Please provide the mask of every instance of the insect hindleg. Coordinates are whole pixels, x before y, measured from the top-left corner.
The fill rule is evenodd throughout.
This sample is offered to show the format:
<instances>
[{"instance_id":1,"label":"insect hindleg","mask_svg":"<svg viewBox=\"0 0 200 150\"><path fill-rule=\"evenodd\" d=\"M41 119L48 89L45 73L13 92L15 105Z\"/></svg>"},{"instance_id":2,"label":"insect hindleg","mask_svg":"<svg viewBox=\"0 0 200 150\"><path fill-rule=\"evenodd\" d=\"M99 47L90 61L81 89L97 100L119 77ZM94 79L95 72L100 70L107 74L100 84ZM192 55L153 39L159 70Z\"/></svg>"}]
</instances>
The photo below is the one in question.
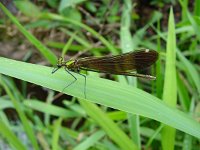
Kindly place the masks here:
<instances>
[{"instance_id":1,"label":"insect hindleg","mask_svg":"<svg viewBox=\"0 0 200 150\"><path fill-rule=\"evenodd\" d=\"M66 72L70 74L74 79L73 81L64 88L62 92L68 87L73 84L73 83L77 81L77 78L66 68L65 67Z\"/></svg>"},{"instance_id":2,"label":"insect hindleg","mask_svg":"<svg viewBox=\"0 0 200 150\"><path fill-rule=\"evenodd\" d=\"M74 79L74 80L63 89L63 91L68 87L77 81L77 78L66 68L65 67L66 72L70 74ZM85 81L84 88L84 93L86 99L86 75L81 74L77 72L78 74L84 77Z\"/></svg>"},{"instance_id":3,"label":"insect hindleg","mask_svg":"<svg viewBox=\"0 0 200 150\"><path fill-rule=\"evenodd\" d=\"M80 75L84 77L85 81L84 88L84 94L86 99L86 75L78 73Z\"/></svg>"}]
</instances>

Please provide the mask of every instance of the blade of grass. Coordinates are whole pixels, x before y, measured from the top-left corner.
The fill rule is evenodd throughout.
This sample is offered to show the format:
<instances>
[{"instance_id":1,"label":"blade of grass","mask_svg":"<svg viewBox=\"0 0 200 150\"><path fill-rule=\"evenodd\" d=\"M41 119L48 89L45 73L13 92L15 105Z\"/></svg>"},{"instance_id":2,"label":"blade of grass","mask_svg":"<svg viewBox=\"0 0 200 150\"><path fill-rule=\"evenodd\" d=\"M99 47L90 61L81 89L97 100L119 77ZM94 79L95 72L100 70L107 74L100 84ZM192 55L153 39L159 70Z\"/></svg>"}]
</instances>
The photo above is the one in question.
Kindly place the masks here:
<instances>
[{"instance_id":1,"label":"blade of grass","mask_svg":"<svg viewBox=\"0 0 200 150\"><path fill-rule=\"evenodd\" d=\"M55 130L53 130L52 145L52 150L58 150L59 148L59 144L58 146L59 141L59 137L61 128L62 118L57 119L54 123L54 128L53 129Z\"/></svg>"},{"instance_id":2,"label":"blade of grass","mask_svg":"<svg viewBox=\"0 0 200 150\"><path fill-rule=\"evenodd\" d=\"M162 123L155 131L150 138L147 143L145 147L147 148L145 149L149 149L151 144L152 144L153 140L157 139L156 138L159 134L163 128L164 126Z\"/></svg>"},{"instance_id":3,"label":"blade of grass","mask_svg":"<svg viewBox=\"0 0 200 150\"><path fill-rule=\"evenodd\" d=\"M178 48L176 50L178 58L179 58L184 65L185 67L185 72L188 76L189 77L191 78L197 89L199 95L200 93L200 77L197 70L196 69L192 63L182 54ZM165 37L161 32L155 29L155 30L160 37L165 41L167 41ZM190 30L185 30L182 32L193 32ZM195 31L198 32L198 30Z\"/></svg>"},{"instance_id":4,"label":"blade of grass","mask_svg":"<svg viewBox=\"0 0 200 150\"><path fill-rule=\"evenodd\" d=\"M172 107L176 107L177 99L177 94L176 67L176 42L175 27L174 20L173 9L171 8L170 10L168 26L168 33L167 44L166 61L166 65L164 82L163 97L164 102L168 105ZM176 130L173 128L169 126L165 126L162 130L162 148L165 150L173 150L174 148L175 138L175 134Z\"/></svg>"},{"instance_id":5,"label":"blade of grass","mask_svg":"<svg viewBox=\"0 0 200 150\"><path fill-rule=\"evenodd\" d=\"M49 90L47 95L46 102L45 100L46 104L47 104L51 105L52 101L53 103L54 97L55 92L51 90ZM48 126L51 124L50 118L51 120L50 116L51 118L50 114L46 113L44 115L44 123L47 127Z\"/></svg>"},{"instance_id":6,"label":"blade of grass","mask_svg":"<svg viewBox=\"0 0 200 150\"><path fill-rule=\"evenodd\" d=\"M24 100L24 105L38 111L48 114L60 117L67 118L71 118L80 116L79 114L72 111L67 110L63 108L61 108L57 106L55 106L51 104L46 104L48 103L41 102L37 100L26 100L25 102ZM46 109L43 109L44 108Z\"/></svg>"},{"instance_id":7,"label":"blade of grass","mask_svg":"<svg viewBox=\"0 0 200 150\"><path fill-rule=\"evenodd\" d=\"M181 53L179 49L177 49L177 55L178 57L184 65L185 67L185 71L189 78L191 78L193 82L192 83L196 86L198 94L200 94L200 83L199 85L200 81L200 77L198 72L195 67L192 63L193 62L191 62Z\"/></svg>"},{"instance_id":8,"label":"blade of grass","mask_svg":"<svg viewBox=\"0 0 200 150\"><path fill-rule=\"evenodd\" d=\"M74 33L67 30L63 28L60 28L60 29L62 32L67 34L72 37L73 35L74 40L82 45L86 48L92 47L92 46L89 42L75 34Z\"/></svg>"},{"instance_id":9,"label":"blade of grass","mask_svg":"<svg viewBox=\"0 0 200 150\"><path fill-rule=\"evenodd\" d=\"M185 134L183 142L183 150L192 150L193 137L191 135ZM193 97L190 104L189 113L191 116L192 116L194 112L195 106L195 100Z\"/></svg>"},{"instance_id":10,"label":"blade of grass","mask_svg":"<svg viewBox=\"0 0 200 150\"><path fill-rule=\"evenodd\" d=\"M10 130L4 123L0 118L0 132L2 136L3 134L3 136L8 142L9 143L15 147L13 148L15 148L19 150L26 150L26 149L22 143L13 133L14 132Z\"/></svg>"},{"instance_id":11,"label":"blade of grass","mask_svg":"<svg viewBox=\"0 0 200 150\"><path fill-rule=\"evenodd\" d=\"M200 17L200 0L195 0L194 9L194 13L195 15Z\"/></svg>"},{"instance_id":12,"label":"blade of grass","mask_svg":"<svg viewBox=\"0 0 200 150\"><path fill-rule=\"evenodd\" d=\"M20 11L21 12L27 16L33 18L37 18L40 14L41 13L38 6L34 5L35 4L30 1L14 1L14 2L16 6Z\"/></svg>"},{"instance_id":13,"label":"blade of grass","mask_svg":"<svg viewBox=\"0 0 200 150\"><path fill-rule=\"evenodd\" d=\"M190 103L190 99L189 95L188 90L189 89L185 88L185 84L183 83L184 79L181 78L179 74L177 74L177 82L178 90L179 100L182 106L182 107L185 111L186 113L189 109Z\"/></svg>"},{"instance_id":14,"label":"blade of grass","mask_svg":"<svg viewBox=\"0 0 200 150\"><path fill-rule=\"evenodd\" d=\"M41 132L40 131L37 135L38 139L38 141L40 144L40 148L44 150L51 150L46 138L45 138L43 133Z\"/></svg>"},{"instance_id":15,"label":"blade of grass","mask_svg":"<svg viewBox=\"0 0 200 150\"><path fill-rule=\"evenodd\" d=\"M76 36L76 31L70 38L63 48L62 53L62 55L63 59L65 55L72 43L74 39L75 34Z\"/></svg>"},{"instance_id":16,"label":"blade of grass","mask_svg":"<svg viewBox=\"0 0 200 150\"><path fill-rule=\"evenodd\" d=\"M191 15L189 11L186 9L187 11L187 16L194 30L198 40L200 41L200 31L199 33L200 29L200 28L198 24L195 20Z\"/></svg>"},{"instance_id":17,"label":"blade of grass","mask_svg":"<svg viewBox=\"0 0 200 150\"><path fill-rule=\"evenodd\" d=\"M181 11L182 9L181 14L182 21L187 21L187 13L186 9L183 9L188 7L188 0L179 0L179 4L180 3L182 7Z\"/></svg>"},{"instance_id":18,"label":"blade of grass","mask_svg":"<svg viewBox=\"0 0 200 150\"><path fill-rule=\"evenodd\" d=\"M14 108L13 103L12 105L11 101L5 100L7 99L0 98L0 110L6 109L9 108Z\"/></svg>"},{"instance_id":19,"label":"blade of grass","mask_svg":"<svg viewBox=\"0 0 200 150\"><path fill-rule=\"evenodd\" d=\"M92 146L96 144L94 143L97 143L104 135L105 137L105 132L101 131L97 131L97 132L93 134L85 140L79 144L75 147L74 146L73 150L87 150Z\"/></svg>"},{"instance_id":20,"label":"blade of grass","mask_svg":"<svg viewBox=\"0 0 200 150\"><path fill-rule=\"evenodd\" d=\"M55 14L49 13L44 13L41 17L45 19L48 19L55 20L63 22L68 22L75 25L80 27L88 31L101 41L113 54L117 54L118 53L115 47L102 36L97 32L88 26L80 22L67 18L66 17Z\"/></svg>"},{"instance_id":21,"label":"blade of grass","mask_svg":"<svg viewBox=\"0 0 200 150\"><path fill-rule=\"evenodd\" d=\"M131 86L122 84L116 82L95 77L87 76L86 95L88 101L100 104L117 109L130 113L135 114L141 115L158 121L171 126L194 136L200 139L200 127L198 123L190 116L174 108L172 108L167 105L159 99L141 90ZM7 75L26 81L45 87L68 94L84 99L84 78L78 74L74 73L72 74L78 79L75 83L63 91L63 88L70 82L74 79L63 69L58 70L55 74L51 74L53 68L37 65L22 62L4 58L0 56L0 73Z\"/></svg>"},{"instance_id":22,"label":"blade of grass","mask_svg":"<svg viewBox=\"0 0 200 150\"><path fill-rule=\"evenodd\" d=\"M132 37L129 29L130 29L131 22L131 18L130 14L132 10L132 5L130 0L126 0L124 1L123 12L121 21L120 32L120 40L121 46L123 53L125 53L129 52L133 50L133 46Z\"/></svg>"},{"instance_id":23,"label":"blade of grass","mask_svg":"<svg viewBox=\"0 0 200 150\"><path fill-rule=\"evenodd\" d=\"M126 150L131 149L136 150L137 148L137 147L129 138L112 120L101 110L94 104L91 103L86 101L80 100L79 101L81 105L82 105L89 116L93 119L104 129L107 134L121 149Z\"/></svg>"},{"instance_id":24,"label":"blade of grass","mask_svg":"<svg viewBox=\"0 0 200 150\"><path fill-rule=\"evenodd\" d=\"M132 38L130 30L131 22L132 3L131 1L132 0L125 0L124 3L122 16L121 20L120 33L120 42L123 54L124 53L129 52L133 50L134 49L132 48L137 46L132 43L139 43L135 41L132 41ZM141 149L140 136L139 120L139 116L138 115L128 114L127 113L127 117L129 125L129 129L131 136L132 139L139 149ZM137 81L135 78L129 77L128 78L128 83L133 85L133 83L136 88L137 86ZM122 82L121 80L120 82Z\"/></svg>"},{"instance_id":25,"label":"blade of grass","mask_svg":"<svg viewBox=\"0 0 200 150\"><path fill-rule=\"evenodd\" d=\"M23 27L17 19L17 18L12 15L0 1L0 7L4 12L11 20L17 27L20 31L22 33L23 33L26 38L35 46L48 61L52 64L56 64L57 60L56 56L46 47L37 39Z\"/></svg>"},{"instance_id":26,"label":"blade of grass","mask_svg":"<svg viewBox=\"0 0 200 150\"><path fill-rule=\"evenodd\" d=\"M156 63L156 93L158 98L161 98L162 97L163 89L162 90L163 84L163 78L161 70L161 61L160 57L159 57ZM160 36L158 36L157 41L157 52L160 53L161 51L161 40ZM158 20L157 23L157 30L160 31L160 20Z\"/></svg>"},{"instance_id":27,"label":"blade of grass","mask_svg":"<svg viewBox=\"0 0 200 150\"><path fill-rule=\"evenodd\" d=\"M1 74L0 76L0 83L4 88L6 92L9 96L19 116L20 120L21 120L25 131L31 142L33 147L35 148L33 149L39 150L39 147L37 143L36 137L35 137L33 129L30 124L24 112L23 111L22 107L19 102L19 99L16 99L14 94L9 88L5 80L5 78L4 80Z\"/></svg>"}]
</instances>

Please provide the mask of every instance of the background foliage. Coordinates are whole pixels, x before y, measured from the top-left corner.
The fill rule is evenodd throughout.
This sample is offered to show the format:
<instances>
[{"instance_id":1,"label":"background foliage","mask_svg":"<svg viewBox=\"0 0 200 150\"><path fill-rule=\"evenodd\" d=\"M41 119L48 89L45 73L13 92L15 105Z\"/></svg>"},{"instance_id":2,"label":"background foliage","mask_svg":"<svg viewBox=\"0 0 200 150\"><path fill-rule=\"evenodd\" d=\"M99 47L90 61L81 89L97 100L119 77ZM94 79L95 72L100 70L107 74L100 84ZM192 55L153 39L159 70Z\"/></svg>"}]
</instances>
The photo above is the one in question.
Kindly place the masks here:
<instances>
[{"instance_id":1,"label":"background foliage","mask_svg":"<svg viewBox=\"0 0 200 150\"><path fill-rule=\"evenodd\" d=\"M170 0L133 1L129 0L117 1L109 0L97 1L75 0L56 0L36 1L22 0L13 2L1 0L0 5L0 89L0 149L77 149L165 149L198 149L200 134L199 116L200 110L200 66L200 53L199 46L200 34L200 0L191 1L183 0L176 1ZM159 59L153 68L143 72L154 75L158 78L154 81L132 77L114 76L87 72L86 99L83 94L84 80L80 75L74 73L78 80L75 84L63 91L63 87L73 78L62 69L52 75L52 65L56 65L57 57L62 56L68 59L76 55L80 57L87 56L97 56L123 53L142 48L154 49L159 52ZM102 76L107 79L98 78Z\"/></svg>"}]
</instances>

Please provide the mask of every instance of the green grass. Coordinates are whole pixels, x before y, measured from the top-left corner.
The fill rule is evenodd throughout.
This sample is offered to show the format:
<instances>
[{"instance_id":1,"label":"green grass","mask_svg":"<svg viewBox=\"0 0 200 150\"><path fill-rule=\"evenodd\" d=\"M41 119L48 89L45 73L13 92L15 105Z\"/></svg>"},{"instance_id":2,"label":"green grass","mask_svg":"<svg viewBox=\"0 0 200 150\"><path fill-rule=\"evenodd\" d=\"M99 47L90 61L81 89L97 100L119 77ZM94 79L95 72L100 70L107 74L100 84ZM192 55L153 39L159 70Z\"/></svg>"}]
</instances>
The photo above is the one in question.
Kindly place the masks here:
<instances>
[{"instance_id":1,"label":"green grass","mask_svg":"<svg viewBox=\"0 0 200 150\"><path fill-rule=\"evenodd\" d=\"M177 90L176 71L176 45L175 26L173 12L172 8L170 11L170 13L168 25L168 30L167 47L166 60L165 79L163 93L163 101L167 104L172 107L176 107L177 101ZM163 149L173 149L175 140L175 136L176 130L173 128L168 126L164 126L162 130L162 144Z\"/></svg>"},{"instance_id":2,"label":"green grass","mask_svg":"<svg viewBox=\"0 0 200 150\"><path fill-rule=\"evenodd\" d=\"M94 55L100 55L107 53L118 54L120 50L126 52L143 47L156 50L161 54L156 64L156 68L151 70L154 75L156 70L157 81L148 81L141 82L135 78L127 78L120 76L113 76L118 82L100 78L94 73L87 74L86 99L84 95L84 78L76 73L72 74L79 80L63 91L64 87L74 79L63 69L58 70L55 74L51 74L53 67L48 67L43 65L33 64L3 57L0 57L0 89L1 93L0 102L0 140L13 149L54 149L125 149L140 149L144 147L148 149L197 149L199 144L200 132L200 126L197 120L199 116L200 74L200 70L198 66L200 59L198 51L199 43L199 30L200 26L198 16L199 7L195 6L194 10L194 14L188 10L187 2L183 1L179 1L176 5L180 5L182 18L178 23L174 21L176 17L173 12L173 8L178 6L172 6L168 17L168 25L163 26L161 22L163 18L162 14L157 11L151 15L143 26L138 26L137 22L141 19L136 13L137 5L134 5L131 0L126 0L120 3L116 1L112 3L106 2L102 2L98 9L93 9L97 7L94 2L77 0L66 4L62 1L62 5L58 3L45 2L49 7L44 9L28 1L20 1L15 3L23 15L19 17L13 16L0 2L0 7L3 11L17 28L33 46L37 49L39 54L51 65L56 64L56 55L41 41L28 31L28 29L43 28L47 31L56 31L68 37L66 42L60 42L55 39L47 39L46 44L52 48L57 48L59 55L64 56L71 52L77 52L87 50ZM117 24L121 27L112 27L112 33L104 27L103 29L110 33L98 32L99 22L111 26ZM6 112L6 109L15 110L16 119L14 124ZM35 91L31 91L27 88L32 85L45 88L47 90ZM21 23L20 17L27 16L31 18L29 24ZM73 98L66 96L55 99L58 96L56 91L72 96ZM148 37L149 29L153 29L156 34ZM20 133L26 134L26 140L21 140ZM81 7L91 13L94 11L93 16L88 15ZM159 4L154 1L155 7L160 7L164 2ZM49 8L59 11L56 13L50 13ZM32 94L37 92L43 97L32 96ZM32 9L38 15L34 15L29 11ZM62 106L54 105L59 102ZM167 32L162 29L167 28ZM20 82L20 86L15 85ZM1 20L2 26L4 21ZM196 0L196 4L200 3ZM122 13L118 12L122 9ZM86 15L84 19L82 15Z\"/></svg>"}]
</instances>

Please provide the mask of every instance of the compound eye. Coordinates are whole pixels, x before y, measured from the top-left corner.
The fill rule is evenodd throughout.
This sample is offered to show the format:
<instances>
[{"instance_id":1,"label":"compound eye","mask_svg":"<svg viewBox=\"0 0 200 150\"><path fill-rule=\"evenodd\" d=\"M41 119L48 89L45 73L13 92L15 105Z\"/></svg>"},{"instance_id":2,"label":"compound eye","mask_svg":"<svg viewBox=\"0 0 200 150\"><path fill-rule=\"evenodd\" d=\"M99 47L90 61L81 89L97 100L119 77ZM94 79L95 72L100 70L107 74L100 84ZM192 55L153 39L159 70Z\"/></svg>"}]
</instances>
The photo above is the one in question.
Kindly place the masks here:
<instances>
[{"instance_id":1,"label":"compound eye","mask_svg":"<svg viewBox=\"0 0 200 150\"><path fill-rule=\"evenodd\" d=\"M63 58L61 56L58 60L58 62L57 66L62 64L63 60Z\"/></svg>"},{"instance_id":2,"label":"compound eye","mask_svg":"<svg viewBox=\"0 0 200 150\"><path fill-rule=\"evenodd\" d=\"M61 57L60 56L59 61L63 61L63 57Z\"/></svg>"}]
</instances>

